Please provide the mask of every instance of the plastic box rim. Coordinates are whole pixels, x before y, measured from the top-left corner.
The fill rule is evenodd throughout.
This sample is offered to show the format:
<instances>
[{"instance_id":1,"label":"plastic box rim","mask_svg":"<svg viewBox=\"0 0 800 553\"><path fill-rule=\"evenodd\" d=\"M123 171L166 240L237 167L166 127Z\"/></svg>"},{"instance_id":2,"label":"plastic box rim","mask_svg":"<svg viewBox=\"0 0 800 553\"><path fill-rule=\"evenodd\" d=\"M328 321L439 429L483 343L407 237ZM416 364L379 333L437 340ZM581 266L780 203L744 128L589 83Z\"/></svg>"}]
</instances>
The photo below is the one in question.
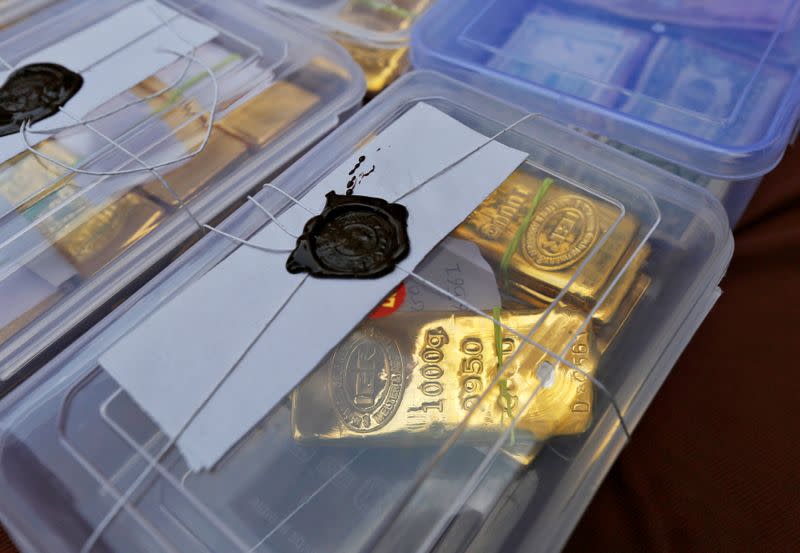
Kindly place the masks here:
<instances>
[{"instance_id":1,"label":"plastic box rim","mask_svg":"<svg viewBox=\"0 0 800 553\"><path fill-rule=\"evenodd\" d=\"M0 449L13 425L13 418L33 412L22 405L28 393L41 390L51 380L56 387L61 381L73 379L75 371L63 375L64 360L74 357L90 342L117 320L129 308L148 296L179 269L160 274L128 299L118 312L110 314L77 341L51 361L42 371L12 392L0 406ZM702 210L709 225L717 228L719 244L705 263L705 269L700 276L710 278L702 291L698 289L698 297L707 299L717 288L717 279L722 277L732 254L733 240L724 211L718 200L705 190L692 187L692 193L705 200L707 206ZM485 93L434 72L425 71L408 74L392 87L407 86L403 94L394 94L392 104L384 109L388 112L392 109L421 97L415 93L416 85L424 87L433 79L441 84L453 83L484 95ZM0 518L27 552L38 551L14 523L11 509L0 508ZM646 163L604 145L598 145L603 149L608 149L610 154L628 160L649 170L661 172L665 178L681 180ZM297 161L296 165L313 158L314 151L336 141L338 132L327 137ZM188 254L201 248L215 237L208 235L180 256L185 259ZM655 364L643 381L643 385L660 372ZM692 310L687 310L681 327L692 319ZM247 215L240 209L230 218L243 219ZM349 128L357 123L350 120L342 126ZM608 453L613 459L617 456L609 449ZM678 194L673 188L665 193Z\"/></svg>"},{"instance_id":2,"label":"plastic box rim","mask_svg":"<svg viewBox=\"0 0 800 553\"><path fill-rule=\"evenodd\" d=\"M684 133L659 124L641 120L608 107L516 78L509 74L487 69L441 50L427 40L428 32L448 10L457 9L447 5L448 0L443 0L431 8L411 29L411 67L422 69L437 69L448 73L465 72L485 86L509 85L536 98L550 98L579 109L582 115L613 122L612 129L622 126L657 137L660 152L654 148L645 149L648 153L711 177L741 181L763 177L778 165L800 129L800 70L795 72L766 132L761 138L743 146L725 146ZM692 164L668 154L668 151L692 151L693 156L703 156L710 161L704 164ZM610 132L596 127L585 129L625 143L631 143ZM556 117L562 124L571 125L576 123Z\"/></svg>"},{"instance_id":3,"label":"plastic box rim","mask_svg":"<svg viewBox=\"0 0 800 553\"><path fill-rule=\"evenodd\" d=\"M348 23L335 16L331 16L316 8L294 7L290 6L291 0L250 0L260 8L277 11L284 15L310 23L324 32L334 33L365 45L385 49L399 48L409 45L412 34L411 30L432 7L428 8L426 12L419 16L409 28L392 31L384 31L370 30L358 25Z\"/></svg>"}]
</instances>

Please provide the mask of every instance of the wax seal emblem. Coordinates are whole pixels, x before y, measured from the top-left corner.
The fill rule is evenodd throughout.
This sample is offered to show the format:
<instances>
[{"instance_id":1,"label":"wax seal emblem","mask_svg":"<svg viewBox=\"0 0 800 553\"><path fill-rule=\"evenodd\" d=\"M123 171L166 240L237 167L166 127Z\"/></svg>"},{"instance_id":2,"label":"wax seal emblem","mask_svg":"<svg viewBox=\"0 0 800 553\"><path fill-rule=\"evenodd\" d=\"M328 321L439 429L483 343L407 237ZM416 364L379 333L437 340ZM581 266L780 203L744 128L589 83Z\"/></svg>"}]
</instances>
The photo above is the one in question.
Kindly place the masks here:
<instances>
[{"instance_id":1,"label":"wax seal emblem","mask_svg":"<svg viewBox=\"0 0 800 553\"><path fill-rule=\"evenodd\" d=\"M339 278L378 278L393 271L396 264L409 254L409 241L407 233L408 212L404 206L368 196L344 195L329 192L326 196L326 205L321 214L310 219L306 224L304 230L287 262L287 270L292 273L307 272L316 277Z\"/></svg>"},{"instance_id":2,"label":"wax seal emblem","mask_svg":"<svg viewBox=\"0 0 800 553\"><path fill-rule=\"evenodd\" d=\"M83 79L80 75L60 65L49 63L34 63L14 70L0 89L0 137L18 133L23 122L28 121L32 124L52 116L72 98L82 87Z\"/></svg>"}]
</instances>

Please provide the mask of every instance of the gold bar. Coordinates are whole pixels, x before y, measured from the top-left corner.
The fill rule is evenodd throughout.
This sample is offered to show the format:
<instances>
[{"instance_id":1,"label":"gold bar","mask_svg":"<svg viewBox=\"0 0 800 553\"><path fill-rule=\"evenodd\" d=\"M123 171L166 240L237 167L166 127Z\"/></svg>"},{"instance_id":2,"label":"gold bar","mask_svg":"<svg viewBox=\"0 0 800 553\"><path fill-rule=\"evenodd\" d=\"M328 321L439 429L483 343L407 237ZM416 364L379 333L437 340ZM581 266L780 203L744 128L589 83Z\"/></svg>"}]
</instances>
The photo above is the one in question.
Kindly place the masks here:
<instances>
[{"instance_id":1,"label":"gold bar","mask_svg":"<svg viewBox=\"0 0 800 553\"><path fill-rule=\"evenodd\" d=\"M473 314L396 313L389 317L366 321L349 335L292 394L292 433L299 442L401 446L439 444L464 421L474 407L462 439L467 443L492 445L534 393L538 394L520 418L514 433L529 440L542 440L554 435L582 432L591 422L592 388L587 376L596 370L597 353L592 333L583 332L566 352L565 359L586 373L557 362L555 358L501 329L504 360L519 348L523 349L508 362L502 377L481 403L477 402L498 372L493 320ZM581 314L568 308L552 311L532 338L557 354L566 348L585 319ZM502 322L526 336L541 318L541 313L503 313Z\"/></svg>"},{"instance_id":2,"label":"gold bar","mask_svg":"<svg viewBox=\"0 0 800 553\"><path fill-rule=\"evenodd\" d=\"M203 188L217 175L246 152L246 145L241 141L228 134L217 124L212 131L207 144L201 153L171 168L161 169L160 173L182 200L186 201ZM207 131L207 114L196 102L181 99L179 103L166 94L147 101L153 112L158 113L164 126L164 134L153 137L164 142L154 148L168 148L171 141L178 141L184 152L176 152L176 156L193 151L201 145ZM147 195L169 205L179 204L173 194L158 180L153 178L142 184L141 188ZM167 85L155 77L150 77L132 89L133 94L144 97L164 88Z\"/></svg>"},{"instance_id":3,"label":"gold bar","mask_svg":"<svg viewBox=\"0 0 800 553\"><path fill-rule=\"evenodd\" d=\"M600 249L596 251L577 277L575 272L601 238L621 216L618 208L599 199L571 190L559 184L552 184L543 197L507 268L507 281L500 268L504 255L534 201L542 181L522 171L517 171L489 196L469 218L454 231L454 236L477 243L489 262L494 264L500 288L524 302L549 303L568 285L567 301L585 311L593 308L628 251L639 226L638 221L630 215L625 215ZM595 318L601 321L610 321L628 290L621 284L596 311ZM633 276L624 275L622 284L632 282Z\"/></svg>"},{"instance_id":4,"label":"gold bar","mask_svg":"<svg viewBox=\"0 0 800 553\"><path fill-rule=\"evenodd\" d=\"M185 202L197 193L201 191L220 173L246 152L246 148L243 143L215 128L210 136L205 148L201 153L171 170L162 173L163 177L179 197ZM141 185L142 190L151 196L158 198L163 202L176 205L175 196L156 178ZM187 143L187 151L192 151L196 147ZM197 145L201 144L199 139Z\"/></svg>"},{"instance_id":5,"label":"gold bar","mask_svg":"<svg viewBox=\"0 0 800 553\"><path fill-rule=\"evenodd\" d=\"M121 253L124 249L154 228L155 224L163 215L163 211L155 204L133 193L128 193L118 198L109 198L102 206L93 203L80 194L80 188L75 184L73 175L66 175L66 171L26 152L0 166L0 193L18 206L15 211L32 222L40 233L64 254L82 277L90 276ZM66 163L76 164L75 156L64 150L52 139L39 144L38 149Z\"/></svg>"},{"instance_id":6,"label":"gold bar","mask_svg":"<svg viewBox=\"0 0 800 553\"><path fill-rule=\"evenodd\" d=\"M392 48L383 48L369 47L338 35L337 40L349 53L352 57L362 68L366 77L367 91L370 96L377 94L408 70L410 63L408 55L408 47Z\"/></svg>"},{"instance_id":7,"label":"gold bar","mask_svg":"<svg viewBox=\"0 0 800 553\"><path fill-rule=\"evenodd\" d=\"M612 319L604 324L594 324L594 332L596 339L596 347L599 355L603 355L613 342L627 323L635 309L645 295L651 283L650 277L640 272L641 265L649 254L649 246L645 246L630 266L630 274L634 277L632 283L628 284L621 280L615 289L625 290L624 295ZM521 465L530 465L538 454L544 444L540 441L533 441L521 439L505 444L502 453ZM588 404L582 407L586 413L591 413L591 396L584 401ZM581 421L587 426L577 428L578 432L586 430L591 420L585 419ZM576 417L576 421L581 422L580 418ZM578 374L578 378L584 375Z\"/></svg>"},{"instance_id":8,"label":"gold bar","mask_svg":"<svg viewBox=\"0 0 800 553\"><path fill-rule=\"evenodd\" d=\"M254 147L262 146L275 138L289 126L313 109L321 101L319 96L296 84L285 81L277 81L261 92L226 114L223 118L216 121L215 128L220 129ZM204 111L194 102L181 98L184 113L182 117L178 114L170 116L171 126L176 127L187 120L190 116ZM132 90L139 96L150 95L164 88L167 84L155 77L150 77ZM194 143L205 134L207 118L201 116L199 125L190 127L180 133L180 138L185 141ZM155 111L164 111L178 102L168 94L149 100ZM324 71L332 72L335 68L321 64L326 60L312 60L312 65ZM198 134L198 128L203 129Z\"/></svg>"},{"instance_id":9,"label":"gold bar","mask_svg":"<svg viewBox=\"0 0 800 553\"><path fill-rule=\"evenodd\" d=\"M217 123L217 127L253 146L262 146L274 139L289 126L313 109L320 101L320 97L304 88L286 81L277 81L268 88L229 113Z\"/></svg>"},{"instance_id":10,"label":"gold bar","mask_svg":"<svg viewBox=\"0 0 800 553\"><path fill-rule=\"evenodd\" d=\"M157 228L165 213L159 206L137 194L129 192L118 198L109 198L104 205L87 208L76 214L73 220L66 222L58 219L55 224L43 223L48 227L47 232L54 240L56 247L69 258L82 276L90 277L121 255L124 251Z\"/></svg>"},{"instance_id":11,"label":"gold bar","mask_svg":"<svg viewBox=\"0 0 800 553\"><path fill-rule=\"evenodd\" d=\"M295 84L285 81L278 81L240 106L230 111L216 123L204 151L182 165L163 175L173 189L185 200L208 184L213 178L246 152L247 146L258 148L275 139L292 124L311 111L320 101L320 97ZM182 99L180 105L167 94L149 101L156 112L163 111L162 119L172 128L177 129L174 136L183 143L187 151L192 151L201 144L206 132L207 116L197 116L204 111L195 102ZM151 77L133 89L135 93L141 96L151 95L167 85L156 77ZM147 192L171 204L176 203L172 194L157 180L145 186Z\"/></svg>"}]
</instances>

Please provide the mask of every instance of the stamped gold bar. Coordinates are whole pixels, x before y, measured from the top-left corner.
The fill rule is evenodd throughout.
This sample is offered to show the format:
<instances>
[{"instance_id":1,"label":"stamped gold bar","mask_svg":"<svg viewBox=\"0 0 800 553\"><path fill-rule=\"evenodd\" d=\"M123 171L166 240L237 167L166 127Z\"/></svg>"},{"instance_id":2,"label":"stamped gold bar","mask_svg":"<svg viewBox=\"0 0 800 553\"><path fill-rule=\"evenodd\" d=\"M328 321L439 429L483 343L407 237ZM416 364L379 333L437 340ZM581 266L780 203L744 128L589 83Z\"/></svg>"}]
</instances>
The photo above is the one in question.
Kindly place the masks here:
<instances>
[{"instance_id":1,"label":"stamped gold bar","mask_svg":"<svg viewBox=\"0 0 800 553\"><path fill-rule=\"evenodd\" d=\"M514 250L514 238L535 203L542 181L522 171L517 171L487 198L454 233L457 237L472 241L480 247L484 255L495 267L501 289L524 302L550 303L561 290L568 287L567 301L585 311L593 308L615 274L615 270L625 258L639 225L637 220L629 215L621 216L619 208L600 199L568 188L553 182L542 196ZM594 317L602 322L611 319L626 293L637 267L630 267L631 275L623 275L622 280L597 309ZM600 248L596 248L600 240L619 219L618 224ZM583 261L587 264L578 272Z\"/></svg>"},{"instance_id":2,"label":"stamped gold bar","mask_svg":"<svg viewBox=\"0 0 800 553\"><path fill-rule=\"evenodd\" d=\"M301 442L401 446L439 444L470 415L463 436L465 443L492 444L527 404L514 432L535 441L559 434L582 432L591 422L592 387L587 375L594 372L598 358L592 334L580 334L563 357L578 369L557 362L554 357L494 325L493 320L473 314L396 313L386 318L366 321L350 334L295 391L292 398L292 421L294 438ZM567 347L584 320L580 313L567 309L552 311L531 338L557 354ZM526 336L541 318L539 313L503 313L502 322ZM499 350L507 364L501 378L492 386L497 374ZM490 385L484 401L478 401Z\"/></svg>"}]
</instances>

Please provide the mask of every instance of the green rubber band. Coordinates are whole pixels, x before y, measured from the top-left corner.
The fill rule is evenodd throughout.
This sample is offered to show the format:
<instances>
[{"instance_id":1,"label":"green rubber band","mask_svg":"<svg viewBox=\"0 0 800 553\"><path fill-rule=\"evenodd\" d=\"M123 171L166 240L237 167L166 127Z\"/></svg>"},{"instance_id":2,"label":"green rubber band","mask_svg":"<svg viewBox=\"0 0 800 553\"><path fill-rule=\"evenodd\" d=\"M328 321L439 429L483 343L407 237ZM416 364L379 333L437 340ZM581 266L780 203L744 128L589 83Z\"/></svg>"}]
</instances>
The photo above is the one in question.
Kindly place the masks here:
<instances>
[{"instance_id":1,"label":"green rubber band","mask_svg":"<svg viewBox=\"0 0 800 553\"><path fill-rule=\"evenodd\" d=\"M502 258L500 265L500 270L504 289L508 292L509 284L509 277L508 273L511 261L518 248L523 235L526 231L532 220L539 205L550 187L555 181L551 178L545 178L533 200L525 217L519 226Z\"/></svg>"},{"instance_id":2,"label":"green rubber band","mask_svg":"<svg viewBox=\"0 0 800 553\"><path fill-rule=\"evenodd\" d=\"M493 323L494 328L495 348L498 364L500 367L503 363L503 358L502 343L503 337L502 332L502 328L499 323L502 315L502 307L495 307L492 312L494 320Z\"/></svg>"},{"instance_id":3,"label":"green rubber band","mask_svg":"<svg viewBox=\"0 0 800 553\"><path fill-rule=\"evenodd\" d=\"M494 328L495 350L497 358L497 367L498 373L501 369L504 361L503 348L503 335L502 328L499 323L502 313L502 307L495 307L493 310L493 324ZM513 420L514 416L512 404L512 400L517 398L510 393L508 386L508 379L502 376L497 383L500 389L500 395L506 402L506 407L501 410L501 425L506 415ZM512 446L516 444L515 435L515 429L511 428L510 443Z\"/></svg>"},{"instance_id":4,"label":"green rubber band","mask_svg":"<svg viewBox=\"0 0 800 553\"><path fill-rule=\"evenodd\" d=\"M507 292L509 287L509 269L512 259L518 248L522 238L533 218L537 209L550 187L554 183L554 179L547 177L543 182L532 201L527 213L511 240L504 254L500 264L500 269L503 287ZM500 307L493 308L495 347L499 372L503 364L503 353L502 349L503 341L502 329L499 323L503 311ZM498 383L500 390L500 396L506 401L506 405L501 414L501 424L506 414L513 420L512 400L516 398L508 390L508 378L501 378ZM510 444L515 446L515 428L511 427Z\"/></svg>"}]
</instances>

